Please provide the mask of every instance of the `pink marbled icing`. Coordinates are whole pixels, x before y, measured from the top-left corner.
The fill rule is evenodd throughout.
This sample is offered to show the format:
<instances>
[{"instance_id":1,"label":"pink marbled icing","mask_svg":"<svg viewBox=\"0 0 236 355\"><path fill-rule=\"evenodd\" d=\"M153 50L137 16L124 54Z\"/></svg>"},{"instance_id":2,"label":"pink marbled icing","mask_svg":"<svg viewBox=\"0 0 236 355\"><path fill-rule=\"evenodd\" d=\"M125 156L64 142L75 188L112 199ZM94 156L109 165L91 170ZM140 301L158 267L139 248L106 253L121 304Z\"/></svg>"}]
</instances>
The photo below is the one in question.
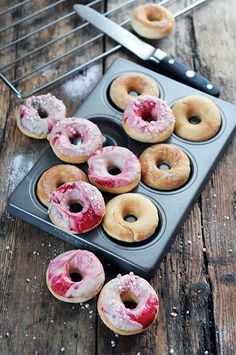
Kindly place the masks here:
<instances>
[{"instance_id":1,"label":"pink marbled icing","mask_svg":"<svg viewBox=\"0 0 236 355\"><path fill-rule=\"evenodd\" d=\"M100 295L100 307L105 316L112 325L114 327L121 330L129 332L145 329L154 321L158 313L159 303L157 294L150 284L144 279L131 273L126 275L117 277L106 284L103 288ZM121 299L121 295L127 291L132 294L138 305L133 309L126 308Z\"/></svg>"},{"instance_id":2,"label":"pink marbled icing","mask_svg":"<svg viewBox=\"0 0 236 355\"><path fill-rule=\"evenodd\" d=\"M82 118L72 117L61 121L56 125L53 128L48 137L50 144L60 151L63 155L67 155L73 157L89 156L103 145L103 138L102 134L97 125L90 121ZM78 145L72 144L71 141L76 137L81 137L82 143Z\"/></svg>"},{"instance_id":3,"label":"pink marbled icing","mask_svg":"<svg viewBox=\"0 0 236 355\"><path fill-rule=\"evenodd\" d=\"M102 265L98 258L91 252L84 250L73 250L61 254L51 261L48 267L47 274L47 281L52 291L57 295L64 298L69 302L83 302L88 300L95 296L98 293L104 282L105 278L104 270ZM79 273L83 280L76 282L72 281L70 277L70 273Z\"/></svg>"},{"instance_id":4,"label":"pink marbled icing","mask_svg":"<svg viewBox=\"0 0 236 355\"><path fill-rule=\"evenodd\" d=\"M118 187L127 186L140 177L141 171L140 163L137 157L129 150L127 148L114 146L109 146L101 149L97 151L89 158L88 163L88 177L98 184L104 186L114 187ZM117 175L111 175L108 170L112 168L117 168L122 172Z\"/></svg>"},{"instance_id":5,"label":"pink marbled icing","mask_svg":"<svg viewBox=\"0 0 236 355\"><path fill-rule=\"evenodd\" d=\"M18 121L24 130L37 135L42 136L46 138L48 133L49 133L54 125L59 121L65 118L66 112L66 108L63 102L54 96L50 94L38 96L33 96L25 100L25 102L20 106L19 115L20 116ZM44 118L40 118L39 110L42 110L46 112L48 116Z\"/></svg>"},{"instance_id":6,"label":"pink marbled icing","mask_svg":"<svg viewBox=\"0 0 236 355\"><path fill-rule=\"evenodd\" d=\"M105 213L105 203L102 195L98 189L90 184L82 181L72 182L66 183L59 187L53 194L50 200L49 211L49 216L53 223L63 229L72 233L84 233L96 227L101 221ZM81 204L83 208L80 212L70 212L70 203L74 203L76 202Z\"/></svg>"},{"instance_id":7,"label":"pink marbled icing","mask_svg":"<svg viewBox=\"0 0 236 355\"><path fill-rule=\"evenodd\" d=\"M124 122L131 128L139 133L144 134L150 134L150 135L163 133L166 130L175 122L175 118L171 109L166 102L156 97L152 96L144 95L140 95L137 99L130 102L124 112L123 115ZM147 117L149 120L145 120ZM150 117L152 119L150 122Z\"/></svg>"}]
</instances>

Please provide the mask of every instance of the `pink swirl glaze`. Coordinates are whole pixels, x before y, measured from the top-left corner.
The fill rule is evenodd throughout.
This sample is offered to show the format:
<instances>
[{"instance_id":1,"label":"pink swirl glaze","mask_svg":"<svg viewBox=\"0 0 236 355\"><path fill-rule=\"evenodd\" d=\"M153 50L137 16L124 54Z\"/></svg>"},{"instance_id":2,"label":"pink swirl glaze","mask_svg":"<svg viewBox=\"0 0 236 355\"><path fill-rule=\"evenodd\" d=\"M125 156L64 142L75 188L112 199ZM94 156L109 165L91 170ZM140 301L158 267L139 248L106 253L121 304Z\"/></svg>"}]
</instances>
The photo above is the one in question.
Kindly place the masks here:
<instances>
[{"instance_id":1,"label":"pink swirl glaze","mask_svg":"<svg viewBox=\"0 0 236 355\"><path fill-rule=\"evenodd\" d=\"M127 149L122 147L113 146L109 146L101 149L97 151L89 158L88 163L88 174L91 179L100 185L112 187L119 187L128 185L138 178L139 178L141 173L141 169L140 164L138 159L131 151ZM112 175L108 172L113 168L117 168L122 172L117 175Z\"/></svg>"},{"instance_id":2,"label":"pink swirl glaze","mask_svg":"<svg viewBox=\"0 0 236 355\"><path fill-rule=\"evenodd\" d=\"M125 110L123 115L124 121L129 127L142 134L161 134L166 130L175 122L175 118L171 109L166 102L154 96L141 95L135 100L130 102Z\"/></svg>"},{"instance_id":3,"label":"pink swirl glaze","mask_svg":"<svg viewBox=\"0 0 236 355\"><path fill-rule=\"evenodd\" d=\"M53 223L63 229L72 233L84 233L96 227L101 221L105 212L105 203L102 195L98 189L90 184L82 181L78 181L67 183L59 187L51 197L49 209L49 216ZM70 211L70 204L74 203L82 204L82 211L74 213Z\"/></svg>"},{"instance_id":4,"label":"pink swirl glaze","mask_svg":"<svg viewBox=\"0 0 236 355\"><path fill-rule=\"evenodd\" d=\"M18 121L20 126L26 131L35 135L43 136L45 138L55 124L62 119L65 118L66 112L66 107L62 101L53 96L50 93L46 95L37 96L33 96L25 100L24 104L20 106L20 110L19 114L20 116Z\"/></svg>"},{"instance_id":5,"label":"pink swirl glaze","mask_svg":"<svg viewBox=\"0 0 236 355\"><path fill-rule=\"evenodd\" d=\"M106 284L102 289L99 300L100 302L100 308L112 326L123 331L129 332L143 330L153 323L158 313L159 303L157 294L150 284L144 279L131 273L126 275L117 277ZM136 302L138 305L133 309L126 308L121 298L127 291Z\"/></svg>"},{"instance_id":6,"label":"pink swirl glaze","mask_svg":"<svg viewBox=\"0 0 236 355\"><path fill-rule=\"evenodd\" d=\"M105 279L104 270L102 265L98 258L91 252L84 250L73 250L61 254L51 261L48 267L47 274L47 283L52 293L68 302L83 302L88 300L95 296L99 291L103 284ZM83 280L76 282L72 281L70 275L73 273L79 273Z\"/></svg>"},{"instance_id":7,"label":"pink swirl glaze","mask_svg":"<svg viewBox=\"0 0 236 355\"><path fill-rule=\"evenodd\" d=\"M73 117L61 121L55 126L53 128L48 137L50 144L60 151L63 155L67 155L72 157L77 156L79 157L84 156L89 156L103 145L103 137L97 125L90 121L82 118ZM81 137L82 143L79 145L71 144L72 140L77 137Z\"/></svg>"}]
</instances>

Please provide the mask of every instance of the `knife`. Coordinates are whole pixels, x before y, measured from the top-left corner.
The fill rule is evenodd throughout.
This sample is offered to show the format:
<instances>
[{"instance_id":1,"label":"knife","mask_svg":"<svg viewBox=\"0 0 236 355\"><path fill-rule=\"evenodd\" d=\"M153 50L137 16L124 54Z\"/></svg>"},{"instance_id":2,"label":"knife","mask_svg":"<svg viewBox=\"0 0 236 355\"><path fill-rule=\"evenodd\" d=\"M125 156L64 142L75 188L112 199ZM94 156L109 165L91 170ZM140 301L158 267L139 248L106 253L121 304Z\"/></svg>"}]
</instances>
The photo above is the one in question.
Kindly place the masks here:
<instances>
[{"instance_id":1,"label":"knife","mask_svg":"<svg viewBox=\"0 0 236 355\"><path fill-rule=\"evenodd\" d=\"M160 68L168 72L178 80L206 93L218 97L220 94L220 90L216 85L183 64L179 62L174 58L166 53L162 50L154 47L143 41L127 30L93 9L85 5L75 4L73 9L83 18L110 37L122 45L140 58L145 61L150 61L156 64Z\"/></svg>"}]
</instances>

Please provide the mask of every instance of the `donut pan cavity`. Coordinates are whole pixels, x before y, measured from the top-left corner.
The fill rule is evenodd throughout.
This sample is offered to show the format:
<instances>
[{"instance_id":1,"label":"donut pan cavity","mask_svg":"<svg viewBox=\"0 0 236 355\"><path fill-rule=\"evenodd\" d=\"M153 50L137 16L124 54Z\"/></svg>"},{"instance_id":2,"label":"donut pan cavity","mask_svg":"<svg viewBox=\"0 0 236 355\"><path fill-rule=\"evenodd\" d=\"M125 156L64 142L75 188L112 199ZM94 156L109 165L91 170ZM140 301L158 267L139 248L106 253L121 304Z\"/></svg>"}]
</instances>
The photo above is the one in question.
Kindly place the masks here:
<instances>
[{"instance_id":1,"label":"donut pan cavity","mask_svg":"<svg viewBox=\"0 0 236 355\"><path fill-rule=\"evenodd\" d=\"M154 270L165 254L171 241L186 217L191 207L196 200L223 152L233 136L236 125L236 106L216 98L208 97L213 100L221 111L222 125L217 135L208 141L197 143L187 141L173 134L169 140L165 142L174 144L183 149L190 159L192 170L189 180L179 189L167 192L154 190L141 182L132 192L139 193L147 197L155 204L159 211L160 223L154 235L145 241L131 244L117 241L108 236L101 225L95 229L82 235L74 235L66 232L53 225L48 217L47 210L38 200L35 192L38 179L44 171L53 166L62 162L54 154L50 148L44 153L31 170L18 186L9 198L7 205L7 209L9 213L47 232L72 244L78 248L88 249L115 265L128 272L132 271L144 277L150 277ZM122 112L114 106L108 96L109 88L112 81L121 74L132 72L137 72L149 75L156 80L160 88L161 98L165 99L171 106L181 97L197 94L207 96L208 95L156 73L129 61L122 59L118 59L112 65L86 100L75 113L74 116L87 118L97 124L105 137L104 145L117 145L126 147L132 151L138 156L149 145L135 141L127 136L123 130L121 122ZM109 200L113 195L104 194L105 201ZM81 168L86 172L87 165L82 163Z\"/></svg>"}]
</instances>

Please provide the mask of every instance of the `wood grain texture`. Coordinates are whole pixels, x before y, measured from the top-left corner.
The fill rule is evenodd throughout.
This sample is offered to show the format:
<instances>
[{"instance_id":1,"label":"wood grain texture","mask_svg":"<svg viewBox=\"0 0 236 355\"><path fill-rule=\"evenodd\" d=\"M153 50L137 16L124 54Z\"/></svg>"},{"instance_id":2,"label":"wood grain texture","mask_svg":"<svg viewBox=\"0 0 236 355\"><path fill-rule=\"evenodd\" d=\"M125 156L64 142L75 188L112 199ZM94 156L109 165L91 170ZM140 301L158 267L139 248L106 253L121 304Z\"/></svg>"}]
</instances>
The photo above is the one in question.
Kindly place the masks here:
<instances>
[{"instance_id":1,"label":"wood grain texture","mask_svg":"<svg viewBox=\"0 0 236 355\"><path fill-rule=\"evenodd\" d=\"M48 291L45 281L45 274L49 261L62 252L70 250L71 246L5 213L6 202L9 195L28 172L40 155L48 145L46 141L37 141L22 135L18 130L15 123L19 102L0 81L0 106L1 110L0 137L0 270L0 353L4 355L32 354L39 355L50 354L107 355L112 354L137 355L195 354L232 355L236 353L236 249L235 245L236 229L236 140L234 139L223 156L166 255L150 282L158 292L160 301L160 310L157 322L145 333L129 337L115 336L98 318L95 299L84 305L71 305L57 301ZM221 88L221 98L236 104L235 59L236 8L234 1L209 0L204 6L177 21L175 32L170 37L152 44L158 46L218 84ZM68 115L72 115L77 106L83 101L115 58L122 56L139 63L127 50L120 51L82 73L50 89L53 94L64 100L68 108ZM110 48L114 43L109 40L101 40L97 45L89 46L79 56L73 55L64 59L56 69L60 75L66 68ZM94 30L90 27L81 37L58 43L52 50L42 51L40 58L33 57L30 66L41 65L45 59L53 59L53 55L62 53L72 45L79 44L89 35L94 35ZM30 81L21 82L21 89L26 91L43 82L54 77L54 66L40 70L41 75L33 75ZM65 21L63 28L55 27L26 42L30 49L48 38L53 38L70 28L70 21ZM45 0L34 2L19 13L4 17L4 24L30 12L30 5L38 9L49 2ZM29 63L22 61L8 71L11 79L23 74L29 69ZM7 63L24 52L20 43L12 48L0 59ZM8 31L8 39L16 38L16 34L23 34L32 28L30 22L26 27ZM174 13L191 1L170 1L170 10ZM119 272L113 265L105 264L107 282ZM128 17L133 6L128 6L123 12L119 11L113 18L118 21ZM108 0L105 8L110 9L125 2L124 0ZM60 4L60 12L66 11L66 7L74 3ZM2 0L0 5L3 9L9 2ZM57 18L57 13L51 11L51 20ZM80 20L74 19L77 25Z\"/></svg>"}]
</instances>

